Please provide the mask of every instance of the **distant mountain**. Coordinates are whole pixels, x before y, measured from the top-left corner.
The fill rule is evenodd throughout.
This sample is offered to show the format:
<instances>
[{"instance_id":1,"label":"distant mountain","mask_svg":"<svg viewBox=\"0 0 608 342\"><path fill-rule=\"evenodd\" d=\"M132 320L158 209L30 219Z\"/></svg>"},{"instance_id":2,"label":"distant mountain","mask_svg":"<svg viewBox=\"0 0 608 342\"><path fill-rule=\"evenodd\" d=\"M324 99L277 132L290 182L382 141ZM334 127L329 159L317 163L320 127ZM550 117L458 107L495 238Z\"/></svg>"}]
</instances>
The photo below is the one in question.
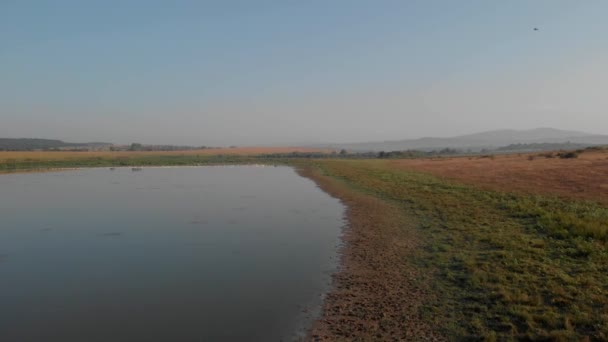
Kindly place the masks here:
<instances>
[{"instance_id":1,"label":"distant mountain","mask_svg":"<svg viewBox=\"0 0 608 342\"><path fill-rule=\"evenodd\" d=\"M48 139L22 138L0 138L0 150L11 151L36 150L71 148L98 148L113 145L110 143L99 142L79 143L70 143L59 140Z\"/></svg>"},{"instance_id":2,"label":"distant mountain","mask_svg":"<svg viewBox=\"0 0 608 342\"><path fill-rule=\"evenodd\" d=\"M325 145L324 147L354 151L383 151L414 150L429 151L447 148L476 151L484 149L491 150L510 145L523 144L560 144L569 143L587 146L608 144L608 135L594 135L582 132L561 130L549 128L537 128L529 130L498 130L446 138L438 138L428 137L416 139L377 142L355 143Z\"/></svg>"}]
</instances>

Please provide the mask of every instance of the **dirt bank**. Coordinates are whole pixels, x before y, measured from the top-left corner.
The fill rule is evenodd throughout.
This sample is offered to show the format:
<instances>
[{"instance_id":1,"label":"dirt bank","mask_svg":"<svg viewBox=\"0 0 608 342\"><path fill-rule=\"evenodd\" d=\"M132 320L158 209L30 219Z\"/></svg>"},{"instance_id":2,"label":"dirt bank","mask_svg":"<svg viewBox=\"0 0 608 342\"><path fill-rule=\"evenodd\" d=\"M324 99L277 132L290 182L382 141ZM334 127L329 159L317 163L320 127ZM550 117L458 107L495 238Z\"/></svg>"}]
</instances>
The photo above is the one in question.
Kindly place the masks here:
<instances>
[{"instance_id":1,"label":"dirt bank","mask_svg":"<svg viewBox=\"0 0 608 342\"><path fill-rule=\"evenodd\" d=\"M334 287L325 300L322 316L314 324L310 335L312 341L356 340L354 341L383 340L441 341L446 340L426 322L420 312L421 306L431 295L428 284L429 279L421 274L408 258L419 248L420 240L414 225L407 220L399 209L383 200L354 191L338 181L322 174L311 166L299 170L300 174L315 181L321 189L342 201L347 207L347 217L349 225L343 236L345 244L341 252L341 269L334 277Z\"/></svg>"}]
</instances>

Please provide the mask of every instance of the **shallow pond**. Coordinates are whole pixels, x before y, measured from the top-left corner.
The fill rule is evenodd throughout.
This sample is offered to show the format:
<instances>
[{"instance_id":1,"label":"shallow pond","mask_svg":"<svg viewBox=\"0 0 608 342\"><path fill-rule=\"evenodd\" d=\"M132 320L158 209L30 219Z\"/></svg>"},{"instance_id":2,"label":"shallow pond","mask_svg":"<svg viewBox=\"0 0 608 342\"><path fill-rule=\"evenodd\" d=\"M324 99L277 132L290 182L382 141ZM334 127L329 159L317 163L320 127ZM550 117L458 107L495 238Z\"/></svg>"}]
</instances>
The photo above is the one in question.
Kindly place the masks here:
<instances>
[{"instance_id":1,"label":"shallow pond","mask_svg":"<svg viewBox=\"0 0 608 342\"><path fill-rule=\"evenodd\" d=\"M213 166L209 167L118 169L89 169L44 173L0 175L0 341L207 341L216 340L269 341L292 340L302 336L319 310L323 294L328 290L331 274L337 267L337 248L343 222L343 205L318 189L312 181L301 177L288 167Z\"/></svg>"}]
</instances>

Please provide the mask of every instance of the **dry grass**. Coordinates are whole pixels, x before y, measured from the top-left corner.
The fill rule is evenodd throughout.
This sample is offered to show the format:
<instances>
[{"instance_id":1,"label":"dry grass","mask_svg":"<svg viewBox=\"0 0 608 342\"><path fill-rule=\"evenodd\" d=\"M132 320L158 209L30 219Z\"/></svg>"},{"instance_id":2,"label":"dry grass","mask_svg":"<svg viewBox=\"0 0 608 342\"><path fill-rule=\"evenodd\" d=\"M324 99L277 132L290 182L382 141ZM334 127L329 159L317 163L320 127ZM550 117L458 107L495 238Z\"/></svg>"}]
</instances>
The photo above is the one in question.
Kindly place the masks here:
<instances>
[{"instance_id":1,"label":"dry grass","mask_svg":"<svg viewBox=\"0 0 608 342\"><path fill-rule=\"evenodd\" d=\"M468 157L398 160L392 162L393 166L405 169L427 172L437 176L448 178L479 186L488 189L502 191L513 191L529 194L544 194L557 195L561 197L598 201L608 204L608 150L584 152L575 159L548 158L543 154L538 153L518 155L500 155L493 158Z\"/></svg>"},{"instance_id":2,"label":"dry grass","mask_svg":"<svg viewBox=\"0 0 608 342\"><path fill-rule=\"evenodd\" d=\"M235 148L206 149L182 151L125 151L115 152L111 151L87 152L62 151L58 152L32 151L0 151L0 162L4 162L8 160L20 161L35 160L75 160L80 159L103 158L137 157L146 156L185 156L202 155L206 156L221 155L241 155L250 156L264 154L280 153L303 152L325 152L326 150L310 148L294 147L239 147Z\"/></svg>"}]
</instances>

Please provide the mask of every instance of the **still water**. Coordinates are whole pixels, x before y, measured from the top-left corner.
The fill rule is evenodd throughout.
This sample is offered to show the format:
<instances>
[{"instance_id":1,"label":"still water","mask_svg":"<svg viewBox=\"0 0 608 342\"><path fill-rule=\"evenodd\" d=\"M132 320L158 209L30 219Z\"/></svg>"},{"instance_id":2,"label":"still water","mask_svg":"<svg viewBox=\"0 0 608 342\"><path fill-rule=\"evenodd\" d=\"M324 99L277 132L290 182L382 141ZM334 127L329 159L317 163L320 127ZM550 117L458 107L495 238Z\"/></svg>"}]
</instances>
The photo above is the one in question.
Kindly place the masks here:
<instances>
[{"instance_id":1,"label":"still water","mask_svg":"<svg viewBox=\"0 0 608 342\"><path fill-rule=\"evenodd\" d=\"M323 293L328 290L331 274L337 267L337 248L343 222L343 205L316 187L312 181L301 177L288 167L213 166L185 168L146 168L135 173L130 168L77 170L45 173L0 175L0 341L238 341L265 341L294 340L303 335L320 306Z\"/></svg>"}]
</instances>

